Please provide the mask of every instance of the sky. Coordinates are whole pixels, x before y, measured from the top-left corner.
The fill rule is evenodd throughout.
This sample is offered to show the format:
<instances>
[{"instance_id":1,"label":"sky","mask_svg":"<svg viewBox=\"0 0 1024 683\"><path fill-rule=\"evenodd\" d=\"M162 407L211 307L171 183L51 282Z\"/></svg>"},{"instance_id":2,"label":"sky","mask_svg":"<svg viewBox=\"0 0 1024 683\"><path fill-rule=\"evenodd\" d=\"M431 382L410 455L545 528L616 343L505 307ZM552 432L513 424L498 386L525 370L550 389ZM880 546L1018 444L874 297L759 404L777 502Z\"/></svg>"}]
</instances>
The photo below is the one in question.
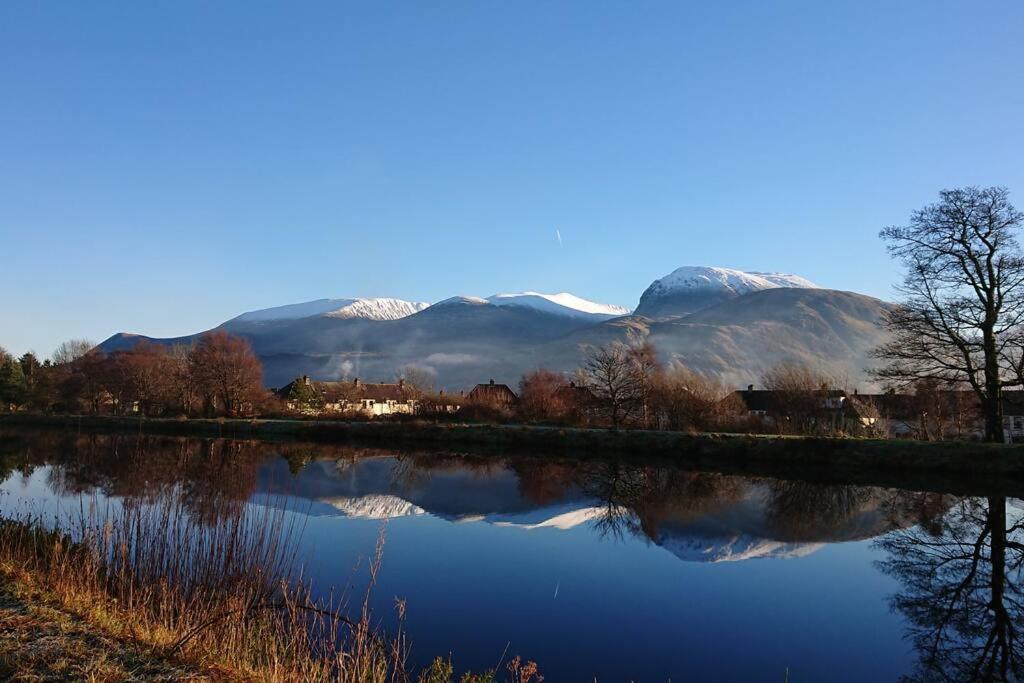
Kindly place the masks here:
<instances>
[{"instance_id":1,"label":"sky","mask_svg":"<svg viewBox=\"0 0 1024 683\"><path fill-rule=\"evenodd\" d=\"M325 297L389 296L422 301L514 291L572 292L589 299L633 307L650 282L685 264L797 273L827 287L891 298L899 273L876 234L934 200L940 189L964 185L1003 185L1024 206L1024 4L1017 2L611 2L168 2L13 2L0 3L0 345L17 354L32 349L45 356L64 338L84 337L99 341L120 330L169 337L202 331L244 311Z\"/></svg>"}]
</instances>

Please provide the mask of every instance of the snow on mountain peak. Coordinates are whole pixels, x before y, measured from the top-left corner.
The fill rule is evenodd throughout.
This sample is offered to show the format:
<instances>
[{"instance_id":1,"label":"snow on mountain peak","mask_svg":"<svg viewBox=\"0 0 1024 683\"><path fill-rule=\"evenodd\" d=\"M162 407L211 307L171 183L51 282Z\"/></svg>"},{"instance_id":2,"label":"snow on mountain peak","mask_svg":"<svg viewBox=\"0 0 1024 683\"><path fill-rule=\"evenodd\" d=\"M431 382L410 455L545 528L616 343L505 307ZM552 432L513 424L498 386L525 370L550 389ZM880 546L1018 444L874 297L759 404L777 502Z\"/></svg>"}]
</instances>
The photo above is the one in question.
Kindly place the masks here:
<instances>
[{"instance_id":1,"label":"snow on mountain peak","mask_svg":"<svg viewBox=\"0 0 1024 683\"><path fill-rule=\"evenodd\" d=\"M299 319L308 317L325 316L340 318L362 318L372 320L393 320L405 317L426 308L430 304L419 302L412 302L391 298L330 298L257 310L241 314L235 318L233 322L260 322Z\"/></svg>"},{"instance_id":2,"label":"snow on mountain peak","mask_svg":"<svg viewBox=\"0 0 1024 683\"><path fill-rule=\"evenodd\" d=\"M391 298L374 298L370 299L359 299L325 314L329 317L336 318L364 318L374 320L394 320L406 317L427 308L430 304L422 302L412 302Z\"/></svg>"},{"instance_id":3,"label":"snow on mountain peak","mask_svg":"<svg viewBox=\"0 0 1024 683\"><path fill-rule=\"evenodd\" d=\"M493 305L502 306L524 306L552 313L583 317L599 317L610 318L629 314L629 310L620 306L598 303L565 292L554 294L547 294L530 291L525 292L495 294L486 300Z\"/></svg>"},{"instance_id":4,"label":"snow on mountain peak","mask_svg":"<svg viewBox=\"0 0 1024 683\"><path fill-rule=\"evenodd\" d=\"M783 288L803 288L818 289L817 285L800 276L782 273L748 272L730 268L695 266L684 266L653 283L650 288L662 292L682 290L727 290L739 295L766 289Z\"/></svg>"},{"instance_id":5,"label":"snow on mountain peak","mask_svg":"<svg viewBox=\"0 0 1024 683\"><path fill-rule=\"evenodd\" d=\"M448 298L434 304L434 306L467 305L487 305L489 302L485 299L479 297L464 295L460 295Z\"/></svg>"}]
</instances>

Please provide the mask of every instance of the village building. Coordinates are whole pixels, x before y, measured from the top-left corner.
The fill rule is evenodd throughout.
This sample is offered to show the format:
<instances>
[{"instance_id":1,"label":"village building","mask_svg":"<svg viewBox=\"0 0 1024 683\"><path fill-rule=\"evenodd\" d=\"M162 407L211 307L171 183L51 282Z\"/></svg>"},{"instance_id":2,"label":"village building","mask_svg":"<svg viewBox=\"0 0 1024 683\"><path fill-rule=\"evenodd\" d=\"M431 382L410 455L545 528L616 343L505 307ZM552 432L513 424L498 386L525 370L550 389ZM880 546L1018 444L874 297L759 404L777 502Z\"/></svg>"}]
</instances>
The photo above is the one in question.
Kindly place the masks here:
<instances>
[{"instance_id":1,"label":"village building","mask_svg":"<svg viewBox=\"0 0 1024 683\"><path fill-rule=\"evenodd\" d=\"M467 395L467 401L481 405L486 405L494 407L512 409L518 402L518 395L505 384L497 383L492 379L486 384L477 384Z\"/></svg>"},{"instance_id":2,"label":"village building","mask_svg":"<svg viewBox=\"0 0 1024 683\"><path fill-rule=\"evenodd\" d=\"M305 375L294 380L277 391L276 395L287 404L288 409L310 415L318 415L326 413L354 413L372 417L415 413L418 408L417 393L402 380L395 383L366 383L357 378L351 381L314 381Z\"/></svg>"},{"instance_id":3,"label":"village building","mask_svg":"<svg viewBox=\"0 0 1024 683\"><path fill-rule=\"evenodd\" d=\"M856 395L850 396L843 390L825 389L802 392L774 390L759 390L748 384L747 389L733 392L725 400L728 411L759 422L767 428L784 429L801 422L803 427L829 432L860 432L874 429L877 419L873 411Z\"/></svg>"},{"instance_id":4,"label":"village building","mask_svg":"<svg viewBox=\"0 0 1024 683\"><path fill-rule=\"evenodd\" d=\"M575 422L591 420L595 417L598 407L598 400L594 393L587 387L578 385L571 380L568 385L560 386L552 392L552 400L555 405L555 409L568 419Z\"/></svg>"}]
</instances>

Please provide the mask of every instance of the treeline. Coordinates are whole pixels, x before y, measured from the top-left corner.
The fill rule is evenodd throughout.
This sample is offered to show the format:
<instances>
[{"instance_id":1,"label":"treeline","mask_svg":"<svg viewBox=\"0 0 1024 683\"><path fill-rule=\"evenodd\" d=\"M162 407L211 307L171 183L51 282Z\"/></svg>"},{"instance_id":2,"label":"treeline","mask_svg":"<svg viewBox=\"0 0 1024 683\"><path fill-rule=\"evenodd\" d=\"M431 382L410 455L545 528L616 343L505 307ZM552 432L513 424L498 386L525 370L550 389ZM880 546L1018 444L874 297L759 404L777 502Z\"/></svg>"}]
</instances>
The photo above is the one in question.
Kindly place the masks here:
<instances>
[{"instance_id":1,"label":"treeline","mask_svg":"<svg viewBox=\"0 0 1024 683\"><path fill-rule=\"evenodd\" d=\"M62 343L49 358L41 361L31 351L16 359L0 347L0 406L10 410L27 410L45 412L162 416L252 416L262 411L269 397L262 385L262 366L246 339L212 331L191 345L165 346L142 340L132 349L105 353L86 340L74 340Z\"/></svg>"},{"instance_id":2,"label":"treeline","mask_svg":"<svg viewBox=\"0 0 1024 683\"><path fill-rule=\"evenodd\" d=\"M641 428L686 431L702 431L715 428L725 416L739 416L740 408L728 401L733 389L716 378L696 372L677 362L666 365L659 360L654 346L649 341L617 342L587 349L581 366L569 377L542 368L523 376L519 386L519 400L514 409L515 417L524 421L621 428Z\"/></svg>"},{"instance_id":3,"label":"treeline","mask_svg":"<svg viewBox=\"0 0 1024 683\"><path fill-rule=\"evenodd\" d=\"M846 381L835 372L793 363L780 363L762 374L757 391L739 391L716 377L693 370L677 360L663 363L650 341L635 339L587 348L582 365L571 374L559 373L542 368L526 374L520 381L518 402L501 404L485 401L467 402L459 414L460 419L470 419L572 426L700 432L712 431L830 436L850 435L885 436L888 422L878 406L878 395L866 396L848 389ZM918 387L917 396L902 396L901 409L916 410L932 422L941 414L946 420L958 418L960 427L965 429L970 417L965 410L955 415L935 409L939 399L946 400L948 394L929 386ZM936 427L930 426L922 438L934 438Z\"/></svg>"}]
</instances>

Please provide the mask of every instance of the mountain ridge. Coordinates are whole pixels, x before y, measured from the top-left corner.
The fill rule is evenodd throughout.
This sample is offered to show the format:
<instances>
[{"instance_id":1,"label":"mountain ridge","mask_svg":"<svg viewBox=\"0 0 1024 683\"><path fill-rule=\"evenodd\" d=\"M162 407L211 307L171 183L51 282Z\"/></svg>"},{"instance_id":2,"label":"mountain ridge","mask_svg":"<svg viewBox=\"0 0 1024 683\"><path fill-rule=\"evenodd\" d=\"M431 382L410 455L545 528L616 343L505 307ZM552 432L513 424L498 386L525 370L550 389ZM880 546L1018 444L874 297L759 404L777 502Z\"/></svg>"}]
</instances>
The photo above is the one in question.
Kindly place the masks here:
<instances>
[{"instance_id":1,"label":"mountain ridge","mask_svg":"<svg viewBox=\"0 0 1024 683\"><path fill-rule=\"evenodd\" d=\"M870 349L885 341L879 324L891 305L860 294L820 288L798 276L748 273L726 269L706 269L726 278L725 282L712 278L697 286L683 286L689 292L704 295L690 300L697 307L693 312L659 315L640 306L633 313L570 295L547 295L531 292L491 297L499 301L467 296L453 297L405 314L388 316L331 315L338 300L318 300L305 317L295 317L295 310L255 316L240 315L216 327L246 337L264 362L266 384L279 387L302 373L323 380L359 377L369 380L390 380L405 368L415 367L432 376L438 387L460 390L491 378L514 386L523 374L541 366L567 374L581 364L585 348L636 337L650 339L666 363L678 362L737 386L758 382L763 372L781 361L825 367L856 382L865 381ZM129 348L143 338L163 343L189 343L199 335L162 339L120 333L100 345L107 351ZM804 282L802 287L775 286L787 282ZM566 312L566 304L590 310Z\"/></svg>"}]
</instances>

